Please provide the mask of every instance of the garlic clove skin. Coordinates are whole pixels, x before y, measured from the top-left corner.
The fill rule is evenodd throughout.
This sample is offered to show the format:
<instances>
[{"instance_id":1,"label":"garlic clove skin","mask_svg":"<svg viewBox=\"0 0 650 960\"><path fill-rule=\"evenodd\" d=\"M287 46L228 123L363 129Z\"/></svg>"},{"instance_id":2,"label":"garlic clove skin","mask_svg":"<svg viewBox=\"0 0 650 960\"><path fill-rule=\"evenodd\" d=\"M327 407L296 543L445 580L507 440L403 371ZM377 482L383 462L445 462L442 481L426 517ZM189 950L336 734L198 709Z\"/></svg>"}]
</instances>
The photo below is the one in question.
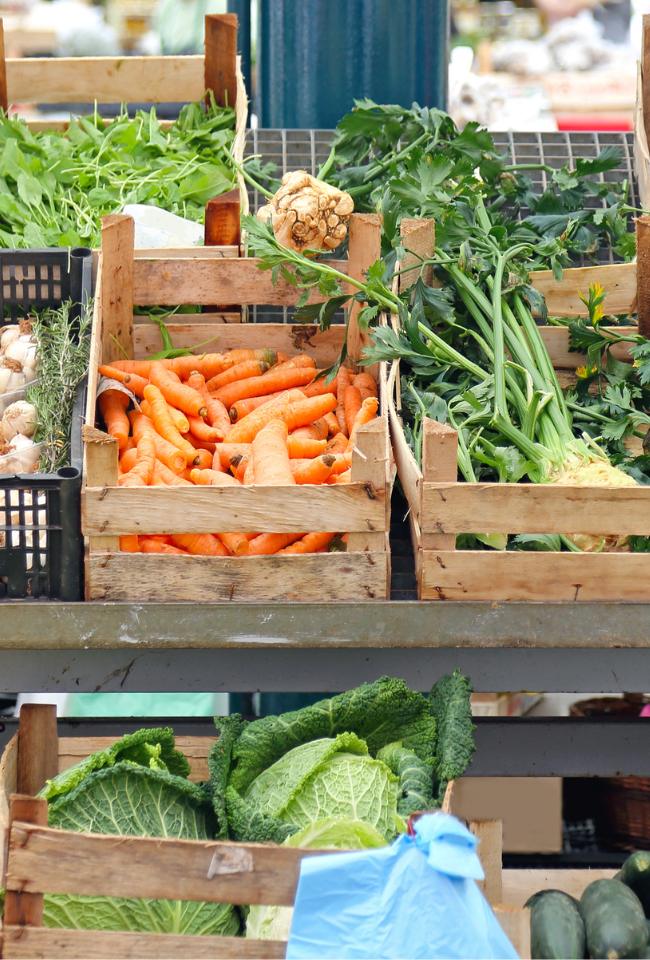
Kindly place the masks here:
<instances>
[{"instance_id":1,"label":"garlic clove skin","mask_svg":"<svg viewBox=\"0 0 650 960\"><path fill-rule=\"evenodd\" d=\"M27 381L20 362L16 360L0 357L0 395L11 392L25 385Z\"/></svg>"},{"instance_id":2,"label":"garlic clove skin","mask_svg":"<svg viewBox=\"0 0 650 960\"><path fill-rule=\"evenodd\" d=\"M31 336L27 335L21 335L13 340L3 355L8 359L12 359L24 365L28 363L32 366L36 349L35 344Z\"/></svg>"},{"instance_id":3,"label":"garlic clove skin","mask_svg":"<svg viewBox=\"0 0 650 960\"><path fill-rule=\"evenodd\" d=\"M18 325L12 325L10 326L3 327L0 336L0 353L4 354L5 352L13 342L19 338L20 334L20 330Z\"/></svg>"},{"instance_id":4,"label":"garlic clove skin","mask_svg":"<svg viewBox=\"0 0 650 960\"><path fill-rule=\"evenodd\" d=\"M12 441L19 435L28 438L32 437L35 431L37 423L37 412L34 405L25 400L19 400L7 407L0 423L0 432L5 440Z\"/></svg>"}]
</instances>

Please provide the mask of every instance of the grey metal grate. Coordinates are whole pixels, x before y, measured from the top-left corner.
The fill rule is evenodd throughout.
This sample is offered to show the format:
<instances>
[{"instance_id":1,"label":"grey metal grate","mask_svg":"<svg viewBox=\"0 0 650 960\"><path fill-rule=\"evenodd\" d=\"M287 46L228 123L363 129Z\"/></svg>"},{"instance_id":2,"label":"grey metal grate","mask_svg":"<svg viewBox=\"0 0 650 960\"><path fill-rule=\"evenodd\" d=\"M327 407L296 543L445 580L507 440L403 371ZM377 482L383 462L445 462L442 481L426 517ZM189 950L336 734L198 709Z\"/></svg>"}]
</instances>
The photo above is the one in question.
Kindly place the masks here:
<instances>
[{"instance_id":1,"label":"grey metal grate","mask_svg":"<svg viewBox=\"0 0 650 960\"><path fill-rule=\"evenodd\" d=\"M638 193L633 164L634 133L562 132L555 133L515 132L497 132L492 135L498 149L509 153L512 163L542 163L557 169L568 163L572 164L575 157L595 158L605 146L617 146L622 152L621 166L598 177L599 181L616 183L625 178L630 182L629 203L638 207ZM295 169L304 169L315 176L320 166L328 157L334 130L321 130L254 129L247 132L245 156L257 155L262 163L271 162L276 165L279 177ZM254 322L290 322L293 312L290 307L252 307L248 316ZM548 184L548 174L544 171L528 171L532 181L542 192ZM263 205L265 198L249 185L249 199L252 212ZM610 248L604 247L598 254L602 263L612 263L619 260ZM604 204L596 198L588 198L587 203L591 208Z\"/></svg>"}]
</instances>

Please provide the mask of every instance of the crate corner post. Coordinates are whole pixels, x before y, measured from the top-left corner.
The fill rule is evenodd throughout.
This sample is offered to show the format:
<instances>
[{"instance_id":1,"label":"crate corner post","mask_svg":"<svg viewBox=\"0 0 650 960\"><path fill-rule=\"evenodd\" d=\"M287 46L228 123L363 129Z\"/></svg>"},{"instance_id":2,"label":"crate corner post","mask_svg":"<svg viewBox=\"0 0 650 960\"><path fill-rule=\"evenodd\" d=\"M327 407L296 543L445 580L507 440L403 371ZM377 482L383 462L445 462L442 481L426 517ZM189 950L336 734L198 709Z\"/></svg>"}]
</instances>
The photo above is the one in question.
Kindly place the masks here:
<instances>
[{"instance_id":1,"label":"crate corner post","mask_svg":"<svg viewBox=\"0 0 650 960\"><path fill-rule=\"evenodd\" d=\"M125 351L129 358L133 358L133 288L135 223L132 217L118 214L102 217L102 261L99 285L102 307L102 363L109 363L113 360L122 359Z\"/></svg>"},{"instance_id":2,"label":"crate corner post","mask_svg":"<svg viewBox=\"0 0 650 960\"><path fill-rule=\"evenodd\" d=\"M210 91L214 96L215 102L220 107L236 107L237 101L237 39L238 19L235 13L205 15L205 47L204 84L209 106Z\"/></svg>"},{"instance_id":3,"label":"crate corner post","mask_svg":"<svg viewBox=\"0 0 650 960\"><path fill-rule=\"evenodd\" d=\"M18 736L17 779L17 793L34 797L45 785L46 781L56 776L58 772L58 742L56 706L51 704L26 703L21 706Z\"/></svg>"},{"instance_id":4,"label":"crate corner post","mask_svg":"<svg viewBox=\"0 0 650 960\"><path fill-rule=\"evenodd\" d=\"M348 274L352 280L364 282L368 270L381 256L381 222L378 214L362 213L354 213L350 216L349 227L349 243ZM367 334L359 329L357 318L362 306L355 300L349 309L348 344L348 356L355 366L361 364L361 352L368 341ZM350 285L349 289L351 293L357 293L356 289Z\"/></svg>"}]
</instances>

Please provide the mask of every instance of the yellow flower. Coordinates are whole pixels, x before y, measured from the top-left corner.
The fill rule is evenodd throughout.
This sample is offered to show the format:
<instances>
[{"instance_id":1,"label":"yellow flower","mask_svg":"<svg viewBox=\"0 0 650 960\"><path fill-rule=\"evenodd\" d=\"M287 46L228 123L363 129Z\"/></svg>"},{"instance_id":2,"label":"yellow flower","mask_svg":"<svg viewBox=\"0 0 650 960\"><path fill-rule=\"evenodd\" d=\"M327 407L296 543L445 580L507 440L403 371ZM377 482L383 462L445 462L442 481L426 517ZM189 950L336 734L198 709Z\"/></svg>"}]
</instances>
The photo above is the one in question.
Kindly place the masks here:
<instances>
[{"instance_id":1,"label":"yellow flower","mask_svg":"<svg viewBox=\"0 0 650 960\"><path fill-rule=\"evenodd\" d=\"M597 372L597 368L594 366L581 366L576 369L576 374L578 378L587 378L593 376Z\"/></svg>"}]
</instances>

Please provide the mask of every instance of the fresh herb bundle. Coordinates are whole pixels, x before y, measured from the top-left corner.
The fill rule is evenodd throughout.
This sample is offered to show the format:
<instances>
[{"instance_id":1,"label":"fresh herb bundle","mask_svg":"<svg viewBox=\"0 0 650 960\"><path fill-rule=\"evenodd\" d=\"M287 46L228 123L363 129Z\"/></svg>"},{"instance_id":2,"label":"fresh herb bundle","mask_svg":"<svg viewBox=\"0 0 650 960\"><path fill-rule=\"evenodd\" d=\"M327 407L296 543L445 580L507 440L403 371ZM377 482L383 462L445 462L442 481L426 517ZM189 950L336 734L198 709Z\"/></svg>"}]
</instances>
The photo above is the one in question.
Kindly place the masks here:
<instances>
[{"instance_id":1,"label":"fresh herb bundle","mask_svg":"<svg viewBox=\"0 0 650 960\"><path fill-rule=\"evenodd\" d=\"M36 316L33 327L39 360L37 369L38 379L28 388L27 399L36 406L38 424L34 438L35 442L45 442L45 449L39 463L39 471L44 472L54 472L70 463L70 438L73 408L78 388L88 369L92 319L92 309L89 303L78 318L71 313L72 304L69 300L56 309L49 309Z\"/></svg>"},{"instance_id":2,"label":"fresh herb bundle","mask_svg":"<svg viewBox=\"0 0 650 960\"><path fill-rule=\"evenodd\" d=\"M212 106L206 112L200 103L186 105L171 128L164 131L153 107L150 112L138 111L131 120L125 108L113 122L106 123L95 113L88 118L71 119L68 130L32 133L24 120L0 116L0 246L14 248L101 246L101 216L120 212L126 204L151 203L170 212L198 222L203 220L206 201L234 187L237 177L225 151L234 139L235 110Z\"/></svg>"}]
</instances>

